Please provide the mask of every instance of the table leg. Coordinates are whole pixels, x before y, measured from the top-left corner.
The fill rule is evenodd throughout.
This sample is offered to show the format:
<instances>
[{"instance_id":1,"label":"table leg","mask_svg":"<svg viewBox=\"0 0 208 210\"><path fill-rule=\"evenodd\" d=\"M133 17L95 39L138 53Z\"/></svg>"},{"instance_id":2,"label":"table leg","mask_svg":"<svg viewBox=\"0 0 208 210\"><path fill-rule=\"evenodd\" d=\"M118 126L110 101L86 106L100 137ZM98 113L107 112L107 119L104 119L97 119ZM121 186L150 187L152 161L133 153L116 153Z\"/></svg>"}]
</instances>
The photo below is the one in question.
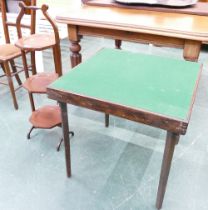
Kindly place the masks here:
<instances>
[{"instance_id":1,"label":"table leg","mask_svg":"<svg viewBox=\"0 0 208 210\"><path fill-rule=\"evenodd\" d=\"M198 61L199 53L200 55L201 45L202 43L199 41L189 40L185 40L184 47L183 55L184 59L188 60L189 61L194 61L194 62Z\"/></svg>"},{"instance_id":2,"label":"table leg","mask_svg":"<svg viewBox=\"0 0 208 210\"><path fill-rule=\"evenodd\" d=\"M71 160L70 149L70 145L69 128L68 121L67 108L67 104L65 103L59 102L59 105L61 109L62 125L62 129L64 142L65 148L65 156L66 166L67 176L70 177L71 175Z\"/></svg>"},{"instance_id":3,"label":"table leg","mask_svg":"<svg viewBox=\"0 0 208 210\"><path fill-rule=\"evenodd\" d=\"M109 114L106 114L105 112L105 127L109 127Z\"/></svg>"},{"instance_id":4,"label":"table leg","mask_svg":"<svg viewBox=\"0 0 208 210\"><path fill-rule=\"evenodd\" d=\"M81 64L82 58L80 53L79 53L81 49L81 47L79 43L81 38L83 37L79 35L78 31L78 27L75 25L69 25L71 24L67 25L68 33L68 38L71 43L70 49L71 53L70 57L71 61L71 66L72 68L79 64L80 62Z\"/></svg>"},{"instance_id":5,"label":"table leg","mask_svg":"<svg viewBox=\"0 0 208 210\"><path fill-rule=\"evenodd\" d=\"M79 43L81 41L77 40L79 41L71 41L71 45L70 48L71 52L72 52L70 56L71 60L71 64L72 68L76 66L77 65L82 62L81 54L79 53L81 49L81 47Z\"/></svg>"},{"instance_id":6,"label":"table leg","mask_svg":"<svg viewBox=\"0 0 208 210\"><path fill-rule=\"evenodd\" d=\"M157 209L160 209L162 206L163 201L166 189L170 168L175 146L178 143L180 135L167 131L166 142L163 158L161 170L160 178L157 195L156 205Z\"/></svg>"},{"instance_id":7,"label":"table leg","mask_svg":"<svg viewBox=\"0 0 208 210\"><path fill-rule=\"evenodd\" d=\"M121 49L121 47L122 41L117 39L115 41L115 48L117 49Z\"/></svg>"}]
</instances>

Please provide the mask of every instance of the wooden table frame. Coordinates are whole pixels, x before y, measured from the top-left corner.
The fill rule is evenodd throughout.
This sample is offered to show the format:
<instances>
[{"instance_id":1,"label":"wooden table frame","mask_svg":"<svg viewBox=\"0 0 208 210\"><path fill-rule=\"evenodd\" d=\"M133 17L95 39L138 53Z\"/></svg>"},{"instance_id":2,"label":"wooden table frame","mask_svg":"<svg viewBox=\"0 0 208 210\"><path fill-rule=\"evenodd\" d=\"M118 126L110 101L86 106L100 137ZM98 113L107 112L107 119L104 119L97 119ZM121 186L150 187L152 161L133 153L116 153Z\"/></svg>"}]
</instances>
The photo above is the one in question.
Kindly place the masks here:
<instances>
[{"instance_id":1,"label":"wooden table frame","mask_svg":"<svg viewBox=\"0 0 208 210\"><path fill-rule=\"evenodd\" d=\"M80 41L81 41L81 37L85 35L90 36L97 36L115 39L115 44L116 48L121 48L121 40L137 42L144 43L151 43L157 45L167 46L172 47L183 48L183 55L184 59L191 61L197 61L201 50L202 41L194 40L185 38L181 38L166 36L156 35L139 32L128 31L124 30L110 29L86 26L68 24L68 37L71 43L70 49L71 53L70 57L71 61L72 68L79 64L82 60L80 52L81 48Z\"/></svg>"},{"instance_id":2,"label":"wooden table frame","mask_svg":"<svg viewBox=\"0 0 208 210\"><path fill-rule=\"evenodd\" d=\"M197 61L200 53L202 43L208 42L208 17L204 16L191 15L183 14L148 11L130 9L101 7L82 5L78 5L78 7L69 7L69 11L65 14L58 15L55 19L59 22L67 25L68 31L68 38L71 44L70 48L71 54L71 63L73 67L80 63L82 59L80 42L82 37L86 35L89 36L104 37L114 39L116 48L121 48L121 40L143 43L150 43L161 46L175 47L183 49L183 56L186 60L193 61ZM147 19L147 23L145 23L145 19ZM97 15L90 15L95 14Z\"/></svg>"}]
</instances>

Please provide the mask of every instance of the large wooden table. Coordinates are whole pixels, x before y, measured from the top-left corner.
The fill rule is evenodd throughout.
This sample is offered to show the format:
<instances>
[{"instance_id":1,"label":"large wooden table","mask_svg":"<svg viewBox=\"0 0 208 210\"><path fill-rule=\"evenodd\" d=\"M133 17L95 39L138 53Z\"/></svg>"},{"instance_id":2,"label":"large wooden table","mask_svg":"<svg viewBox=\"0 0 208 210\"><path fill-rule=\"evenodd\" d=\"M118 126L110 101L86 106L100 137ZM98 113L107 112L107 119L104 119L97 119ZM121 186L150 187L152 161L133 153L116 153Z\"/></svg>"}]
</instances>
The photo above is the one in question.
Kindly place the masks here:
<instances>
[{"instance_id":1,"label":"large wooden table","mask_svg":"<svg viewBox=\"0 0 208 210\"><path fill-rule=\"evenodd\" d=\"M116 8L100 7L83 5L79 2L75 3L73 2L66 6L66 12L63 12L56 17L56 21L67 24L68 30L68 37L71 43L70 49L71 51L71 59L72 67L76 66L77 64L81 62L81 56L80 52L81 48L80 43L81 37L85 35L106 37L115 39L117 48L120 48L120 40L126 40L136 42L142 42L173 47L178 47L183 48L183 56L186 60L197 61L199 55L202 42L208 42L208 17L202 16L182 14L167 13L129 9Z\"/></svg>"},{"instance_id":2,"label":"large wooden table","mask_svg":"<svg viewBox=\"0 0 208 210\"><path fill-rule=\"evenodd\" d=\"M71 174L70 147L67 108L67 103L114 115L131 120L166 130L167 134L166 141L157 196L156 208L160 209L162 205L174 150L175 146L178 142L181 134L185 135L190 118L200 73L200 65L194 62L190 62L159 57L132 53L114 49L103 49L94 56L85 62L79 65L48 87L48 97L59 102L62 114L62 123L65 146L66 167L68 178Z\"/></svg>"}]
</instances>

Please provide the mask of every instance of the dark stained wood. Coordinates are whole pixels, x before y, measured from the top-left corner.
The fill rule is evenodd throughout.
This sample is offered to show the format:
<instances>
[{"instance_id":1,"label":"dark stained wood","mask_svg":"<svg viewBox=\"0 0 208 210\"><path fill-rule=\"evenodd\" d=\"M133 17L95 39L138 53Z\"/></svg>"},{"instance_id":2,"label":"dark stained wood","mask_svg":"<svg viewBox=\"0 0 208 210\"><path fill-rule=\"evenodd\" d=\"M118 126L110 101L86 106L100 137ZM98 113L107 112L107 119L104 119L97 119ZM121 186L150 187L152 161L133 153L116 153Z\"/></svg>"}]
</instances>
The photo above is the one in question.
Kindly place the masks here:
<instances>
[{"instance_id":1,"label":"dark stained wood","mask_svg":"<svg viewBox=\"0 0 208 210\"><path fill-rule=\"evenodd\" d=\"M71 162L70 145L69 128L68 122L67 105L66 103L63 103L59 101L59 105L61 109L61 113L62 125L63 136L65 148L65 157L66 165L67 177L70 177L71 175Z\"/></svg>"},{"instance_id":2,"label":"dark stained wood","mask_svg":"<svg viewBox=\"0 0 208 210\"><path fill-rule=\"evenodd\" d=\"M60 101L60 102L69 103L75 105L102 112L110 114L127 119L138 122L156 127L180 134L185 134L188 124L189 123L178 119L169 118L166 116L161 115L152 113L144 110L135 109L128 107L123 106L118 104L114 104L106 101L101 101L97 99L86 97L88 96L77 95L73 93L66 92L58 90L47 88L47 93L49 97L49 98Z\"/></svg>"},{"instance_id":3,"label":"dark stained wood","mask_svg":"<svg viewBox=\"0 0 208 210\"><path fill-rule=\"evenodd\" d=\"M174 151L175 145L178 143L179 139L180 136L177 134L169 132L167 132L166 142L165 147L162 164L160 178L157 195L157 199L156 204L157 209L161 209L167 184L169 174L171 165L171 163Z\"/></svg>"},{"instance_id":4,"label":"dark stained wood","mask_svg":"<svg viewBox=\"0 0 208 210\"><path fill-rule=\"evenodd\" d=\"M121 47L122 41L117 39L115 41L115 48L117 49L121 49Z\"/></svg>"},{"instance_id":5,"label":"dark stained wood","mask_svg":"<svg viewBox=\"0 0 208 210\"><path fill-rule=\"evenodd\" d=\"M36 110L34 102L33 93L28 92L29 97L30 101L30 104L32 112Z\"/></svg>"},{"instance_id":6,"label":"dark stained wood","mask_svg":"<svg viewBox=\"0 0 208 210\"><path fill-rule=\"evenodd\" d=\"M109 114L105 114L105 127L109 127Z\"/></svg>"}]
</instances>

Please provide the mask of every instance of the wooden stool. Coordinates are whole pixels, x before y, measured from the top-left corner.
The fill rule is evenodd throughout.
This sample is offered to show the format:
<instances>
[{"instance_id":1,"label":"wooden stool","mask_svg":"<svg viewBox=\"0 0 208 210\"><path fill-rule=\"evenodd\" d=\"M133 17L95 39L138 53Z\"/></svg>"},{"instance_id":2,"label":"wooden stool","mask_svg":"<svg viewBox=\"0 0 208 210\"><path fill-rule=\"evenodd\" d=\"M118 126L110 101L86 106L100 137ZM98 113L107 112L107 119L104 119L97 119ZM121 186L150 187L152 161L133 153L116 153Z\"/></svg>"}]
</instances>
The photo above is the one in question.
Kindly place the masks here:
<instances>
[{"instance_id":1,"label":"wooden stool","mask_svg":"<svg viewBox=\"0 0 208 210\"><path fill-rule=\"evenodd\" d=\"M17 90L22 86L22 82L19 76L20 72L24 72L24 68L15 64L15 59L17 58L21 58L22 54L21 55L21 50L19 49L11 43L12 37L12 35L9 29L11 27L16 27L16 23L9 20L8 15L8 10L7 12L8 6L6 0L0 0L0 5L2 22L3 26L5 40L5 44L1 44L0 47L0 66L2 67L3 73L0 77L6 77L8 81L8 82L4 83L6 82L1 81L0 84L8 85L10 89L11 94L13 101L14 107L17 111L18 105L15 92ZM30 25L26 24L20 24L19 27L21 27L29 29L30 33L35 33L35 16L36 14L37 13L33 12L29 14L31 18L31 22ZM26 1L28 5L28 3L32 6L36 6L36 0L31 0L30 2ZM16 88L13 82L13 81L14 76L18 84L18 87ZM33 52L31 52L31 58L34 59L34 55L35 56Z\"/></svg>"},{"instance_id":2,"label":"wooden stool","mask_svg":"<svg viewBox=\"0 0 208 210\"><path fill-rule=\"evenodd\" d=\"M57 126L61 127L61 119L60 110L58 106L45 106L40 108L36 110L33 98L33 93L40 94L46 94L46 90L47 86L57 79L58 77L62 75L61 53L60 48L60 41L59 37L58 28L56 25L47 13L48 7L47 5L42 5L42 7L35 7L27 6L22 2L19 3L21 10L17 18L17 22L16 22L19 40L14 44L21 49L27 80L24 82L23 87L27 90L29 94L32 113L31 117L29 119L32 125L32 127L27 135L27 138L30 139L30 135L33 129L37 128L46 129L50 129ZM22 37L21 27L19 27L23 16L27 10L35 11L40 9L47 21L51 24L54 34L32 34L26 37ZM31 52L40 51L51 48L52 48L54 57L55 71L51 73L41 73L35 74L34 72L31 77L28 72L27 65L26 52ZM62 139L57 147L57 151L59 151ZM32 60L32 65L35 66L35 60ZM72 132L68 132L73 136L75 134Z\"/></svg>"},{"instance_id":3,"label":"wooden stool","mask_svg":"<svg viewBox=\"0 0 208 210\"><path fill-rule=\"evenodd\" d=\"M28 90L29 94L31 107L32 111L35 111L35 107L33 97L33 93L46 94L46 87L52 82L57 79L57 77L62 75L61 53L60 48L60 41L59 37L58 28L51 18L49 16L47 12L49 6L45 5L41 7L35 7L27 6L22 2L19 3L21 9L16 21L18 36L19 40L14 44L21 49L25 71L27 79L23 86L24 88ZM48 21L51 25L54 33L52 34L32 34L26 37L22 37L22 32L20 27L21 21L26 11L30 10L33 11L41 10L44 16ZM55 68L55 72L45 73L38 73L36 76L36 71L34 71L32 76L29 75L28 69L27 65L26 52L31 52L40 51L51 48L52 48L53 52ZM32 59L31 62L33 67L36 69L35 66L36 66L35 59Z\"/></svg>"},{"instance_id":4,"label":"wooden stool","mask_svg":"<svg viewBox=\"0 0 208 210\"><path fill-rule=\"evenodd\" d=\"M55 106L47 105L45 106L40 108L33 112L29 119L29 120L32 125L32 126L27 135L27 139L29 139L32 137L30 136L33 129L49 129L59 126L57 127L61 127L61 115L59 106ZM57 151L61 150L60 149L60 147L63 141L63 137L57 146ZM74 132L70 131L69 134L71 134L71 136L74 136Z\"/></svg>"}]
</instances>

